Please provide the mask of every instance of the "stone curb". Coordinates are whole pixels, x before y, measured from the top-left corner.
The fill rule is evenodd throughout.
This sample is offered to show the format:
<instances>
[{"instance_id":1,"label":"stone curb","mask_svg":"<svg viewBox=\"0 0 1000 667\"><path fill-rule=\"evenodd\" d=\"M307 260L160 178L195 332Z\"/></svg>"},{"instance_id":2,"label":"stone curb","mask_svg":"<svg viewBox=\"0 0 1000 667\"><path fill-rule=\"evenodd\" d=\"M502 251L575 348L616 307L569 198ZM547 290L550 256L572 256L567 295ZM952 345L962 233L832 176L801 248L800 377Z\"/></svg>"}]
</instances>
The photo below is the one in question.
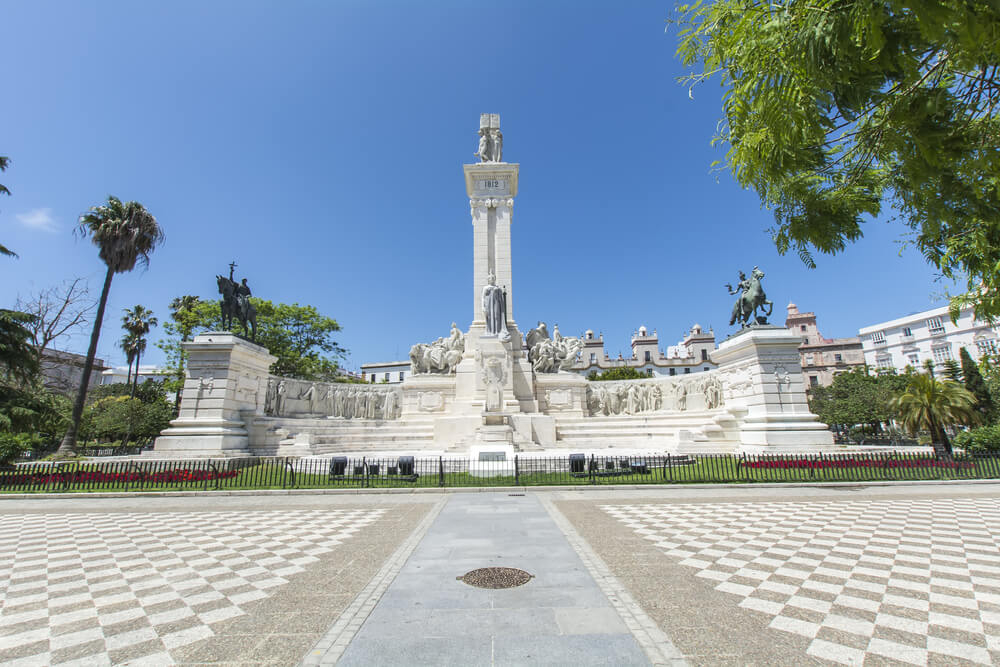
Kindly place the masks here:
<instances>
[{"instance_id":1,"label":"stone curb","mask_svg":"<svg viewBox=\"0 0 1000 667\"><path fill-rule=\"evenodd\" d=\"M293 489L156 491L49 493L44 492L23 494L0 493L0 503L5 499L22 500L33 498L50 499L61 499L79 497L94 498L176 497L223 496L314 495L443 494L459 493L551 491L571 492L637 490L704 489L808 488L843 488L936 485L979 485L1000 484L1000 479L954 480L890 480L868 481L801 482L663 484L579 485L463 487L312 489Z\"/></svg>"},{"instance_id":2,"label":"stone curb","mask_svg":"<svg viewBox=\"0 0 1000 667\"><path fill-rule=\"evenodd\" d=\"M407 560L426 533L446 503L446 499L440 499L427 514L418 526L400 546L339 617L327 632L302 660L301 667L316 667L335 664L339 659Z\"/></svg>"}]
</instances>

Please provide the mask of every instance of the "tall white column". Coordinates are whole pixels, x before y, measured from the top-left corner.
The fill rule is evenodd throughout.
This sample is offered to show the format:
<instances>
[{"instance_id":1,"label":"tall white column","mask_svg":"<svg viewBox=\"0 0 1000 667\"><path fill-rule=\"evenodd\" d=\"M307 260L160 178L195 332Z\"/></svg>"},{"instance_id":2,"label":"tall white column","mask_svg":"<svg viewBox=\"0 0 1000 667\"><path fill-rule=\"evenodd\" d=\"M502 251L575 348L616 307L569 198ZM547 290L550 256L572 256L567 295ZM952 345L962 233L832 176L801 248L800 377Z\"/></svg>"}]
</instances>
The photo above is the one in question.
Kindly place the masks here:
<instances>
[{"instance_id":1,"label":"tall white column","mask_svg":"<svg viewBox=\"0 0 1000 667\"><path fill-rule=\"evenodd\" d=\"M497 285L506 289L508 328L513 324L511 249L511 224L513 201L517 193L519 164L481 163L464 166L465 177L474 232L473 265L473 286L474 308L472 321L475 328L484 324L481 301L482 288L486 285L489 273L494 273Z\"/></svg>"}]
</instances>

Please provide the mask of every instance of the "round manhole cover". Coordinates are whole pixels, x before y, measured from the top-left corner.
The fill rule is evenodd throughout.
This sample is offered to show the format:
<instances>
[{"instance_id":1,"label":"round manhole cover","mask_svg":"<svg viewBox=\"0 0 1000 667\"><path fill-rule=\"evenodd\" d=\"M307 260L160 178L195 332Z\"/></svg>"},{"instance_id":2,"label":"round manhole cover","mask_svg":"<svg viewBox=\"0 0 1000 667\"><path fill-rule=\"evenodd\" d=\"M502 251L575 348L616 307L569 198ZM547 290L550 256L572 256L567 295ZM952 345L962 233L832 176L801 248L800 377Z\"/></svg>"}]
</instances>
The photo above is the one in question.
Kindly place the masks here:
<instances>
[{"instance_id":1,"label":"round manhole cover","mask_svg":"<svg viewBox=\"0 0 1000 667\"><path fill-rule=\"evenodd\" d=\"M527 583L534 576L522 570L505 567L490 567L473 570L456 578L467 584L481 588L494 589L512 588Z\"/></svg>"}]
</instances>

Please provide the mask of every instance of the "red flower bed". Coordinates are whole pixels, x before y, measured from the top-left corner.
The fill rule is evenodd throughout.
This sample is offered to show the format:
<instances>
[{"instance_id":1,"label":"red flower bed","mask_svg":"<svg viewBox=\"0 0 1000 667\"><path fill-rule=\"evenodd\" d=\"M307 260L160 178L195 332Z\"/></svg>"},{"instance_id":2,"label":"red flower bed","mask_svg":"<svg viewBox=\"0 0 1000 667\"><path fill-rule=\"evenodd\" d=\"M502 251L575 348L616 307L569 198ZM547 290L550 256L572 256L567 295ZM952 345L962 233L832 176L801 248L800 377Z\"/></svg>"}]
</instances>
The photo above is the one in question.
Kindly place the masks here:
<instances>
[{"instance_id":1,"label":"red flower bed","mask_svg":"<svg viewBox=\"0 0 1000 667\"><path fill-rule=\"evenodd\" d=\"M111 484L138 483L155 485L188 482L200 482L231 478L240 474L239 470L219 472L207 470L173 469L151 473L139 471L119 472L109 472L90 470L84 470L50 473L29 473L6 475L0 475L0 486L8 487L27 486L58 486L66 484L78 486L93 484Z\"/></svg>"},{"instance_id":2,"label":"red flower bed","mask_svg":"<svg viewBox=\"0 0 1000 667\"><path fill-rule=\"evenodd\" d=\"M912 458L898 459L892 458L884 459L846 457L842 458L799 458L748 460L741 463L745 467L755 469L793 469L797 470L850 469L902 469L925 468L965 469L971 469L975 467L974 463L966 461L959 461L929 458Z\"/></svg>"}]
</instances>

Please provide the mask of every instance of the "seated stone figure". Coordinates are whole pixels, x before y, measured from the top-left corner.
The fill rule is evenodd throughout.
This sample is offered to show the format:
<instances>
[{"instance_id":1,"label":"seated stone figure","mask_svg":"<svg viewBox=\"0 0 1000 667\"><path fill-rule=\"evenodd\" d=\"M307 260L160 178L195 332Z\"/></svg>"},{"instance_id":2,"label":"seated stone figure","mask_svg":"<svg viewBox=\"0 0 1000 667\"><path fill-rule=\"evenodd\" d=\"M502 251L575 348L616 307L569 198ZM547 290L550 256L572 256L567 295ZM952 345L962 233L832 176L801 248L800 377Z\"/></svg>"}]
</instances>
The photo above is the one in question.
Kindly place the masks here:
<instances>
[{"instance_id":1,"label":"seated stone figure","mask_svg":"<svg viewBox=\"0 0 1000 667\"><path fill-rule=\"evenodd\" d=\"M553 373L562 370L569 370L576 362L577 354L585 347L583 342L580 338L560 336L555 340L550 337L544 322L539 322L539 326L527 333L526 341L529 349L528 358L535 372L542 373Z\"/></svg>"},{"instance_id":2,"label":"seated stone figure","mask_svg":"<svg viewBox=\"0 0 1000 667\"><path fill-rule=\"evenodd\" d=\"M457 324L453 323L449 339L440 338L430 344L420 343L413 346L410 351L411 368L413 374L435 373L445 374L454 373L465 349L464 335L457 328Z\"/></svg>"}]
</instances>

